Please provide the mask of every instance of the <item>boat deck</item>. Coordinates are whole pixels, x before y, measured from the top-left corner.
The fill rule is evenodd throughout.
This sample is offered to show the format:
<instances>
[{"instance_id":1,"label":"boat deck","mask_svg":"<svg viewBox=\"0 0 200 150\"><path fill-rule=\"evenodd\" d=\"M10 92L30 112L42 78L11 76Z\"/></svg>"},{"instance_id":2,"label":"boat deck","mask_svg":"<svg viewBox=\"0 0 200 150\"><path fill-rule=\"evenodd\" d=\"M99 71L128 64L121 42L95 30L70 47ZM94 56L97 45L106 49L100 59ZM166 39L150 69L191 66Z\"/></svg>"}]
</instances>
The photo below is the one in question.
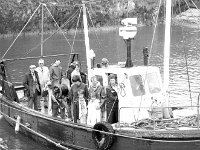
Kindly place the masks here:
<instances>
[{"instance_id":1,"label":"boat deck","mask_svg":"<svg viewBox=\"0 0 200 150\"><path fill-rule=\"evenodd\" d=\"M161 138L168 138L172 139L179 138L184 138L186 137L190 139L191 138L198 138L200 133L198 122L197 120L198 118L195 110L191 111L190 109L190 113L188 113L188 109L182 110L176 110L178 111L182 111L178 113L181 114L186 115L188 116L184 116L168 119L163 119L159 120L159 119L155 120L149 119L144 119L130 124L124 123L118 123L112 124L112 126L116 132L117 134L129 136L133 137L152 138L158 139ZM18 92L18 95L20 99L20 104L26 107L28 103L26 98L23 97L23 93ZM45 107L44 111L39 111L46 115L50 116L52 115L48 114L47 102L44 102ZM63 121L69 121L68 117L67 119ZM93 126L86 125L85 126L91 127ZM59 115L58 118L60 118Z\"/></svg>"}]
</instances>

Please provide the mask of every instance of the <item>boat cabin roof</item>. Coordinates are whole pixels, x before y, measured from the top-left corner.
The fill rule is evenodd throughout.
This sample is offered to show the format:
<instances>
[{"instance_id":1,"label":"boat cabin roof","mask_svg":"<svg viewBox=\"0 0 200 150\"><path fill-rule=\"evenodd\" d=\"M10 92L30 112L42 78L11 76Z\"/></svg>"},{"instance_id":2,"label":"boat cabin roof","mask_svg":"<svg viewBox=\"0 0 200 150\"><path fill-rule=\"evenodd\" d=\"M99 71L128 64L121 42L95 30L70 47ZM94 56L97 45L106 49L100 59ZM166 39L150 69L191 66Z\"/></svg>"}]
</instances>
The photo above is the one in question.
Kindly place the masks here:
<instances>
[{"instance_id":1,"label":"boat cabin roof","mask_svg":"<svg viewBox=\"0 0 200 150\"><path fill-rule=\"evenodd\" d=\"M134 75L140 74L141 75L145 75L147 73L158 72L159 74L159 67L153 66L135 66L127 68L128 67L122 67L119 65L109 65L109 67L103 68L94 68L93 71L94 74L96 74L111 73L118 74L116 75L125 73L129 74Z\"/></svg>"}]
</instances>

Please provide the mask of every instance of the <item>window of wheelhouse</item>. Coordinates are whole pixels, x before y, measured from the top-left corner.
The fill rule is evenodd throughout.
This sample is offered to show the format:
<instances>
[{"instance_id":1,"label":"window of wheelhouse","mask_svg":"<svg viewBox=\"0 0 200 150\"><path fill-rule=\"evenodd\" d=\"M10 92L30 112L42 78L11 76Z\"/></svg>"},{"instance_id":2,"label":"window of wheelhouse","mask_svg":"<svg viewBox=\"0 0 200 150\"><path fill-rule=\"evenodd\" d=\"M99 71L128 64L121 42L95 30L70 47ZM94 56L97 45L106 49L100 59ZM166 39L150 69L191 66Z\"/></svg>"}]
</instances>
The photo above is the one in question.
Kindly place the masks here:
<instances>
[{"instance_id":1,"label":"window of wheelhouse","mask_svg":"<svg viewBox=\"0 0 200 150\"><path fill-rule=\"evenodd\" d=\"M151 94L160 92L161 90L161 86L159 80L158 81L158 76L156 72L152 72L154 73L148 73L147 76L147 82L149 90L149 91Z\"/></svg>"},{"instance_id":2,"label":"window of wheelhouse","mask_svg":"<svg viewBox=\"0 0 200 150\"><path fill-rule=\"evenodd\" d=\"M108 83L109 85L109 81L110 77L109 77L111 74L115 76L115 80L117 85L118 83L117 74L111 73L106 73L106 74L108 78Z\"/></svg>"},{"instance_id":3,"label":"window of wheelhouse","mask_svg":"<svg viewBox=\"0 0 200 150\"><path fill-rule=\"evenodd\" d=\"M97 80L97 82L98 80L103 87L103 77L100 75L95 75Z\"/></svg>"},{"instance_id":4,"label":"window of wheelhouse","mask_svg":"<svg viewBox=\"0 0 200 150\"><path fill-rule=\"evenodd\" d=\"M141 75L133 75L129 77L131 85L133 95L136 96L141 96L145 94L145 92L143 80Z\"/></svg>"}]
</instances>

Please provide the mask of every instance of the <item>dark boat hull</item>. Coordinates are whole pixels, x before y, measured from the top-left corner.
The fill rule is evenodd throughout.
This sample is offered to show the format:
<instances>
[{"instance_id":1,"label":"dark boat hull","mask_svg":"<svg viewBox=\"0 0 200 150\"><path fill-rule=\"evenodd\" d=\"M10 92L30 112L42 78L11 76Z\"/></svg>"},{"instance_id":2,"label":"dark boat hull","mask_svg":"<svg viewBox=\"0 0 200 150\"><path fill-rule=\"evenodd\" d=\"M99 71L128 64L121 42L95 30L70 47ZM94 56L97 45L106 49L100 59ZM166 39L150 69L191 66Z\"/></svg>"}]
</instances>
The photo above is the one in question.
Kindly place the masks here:
<instances>
[{"instance_id":1,"label":"dark boat hull","mask_svg":"<svg viewBox=\"0 0 200 150\"><path fill-rule=\"evenodd\" d=\"M10 125L14 127L16 123L15 121L18 115L21 117L21 123L27 126L20 126L20 132L31 138L44 144L48 146L48 147L59 148L59 147L56 143L61 145L67 148L78 149L96 149L95 145L92 138L92 128L84 125L75 124L70 122L62 121L61 119L57 119L24 107L14 102L10 102L3 97L0 100L0 110L3 115ZM197 130L196 137L190 140L185 139L173 140L163 138L163 140L160 136L159 140L143 138L139 138L134 135L134 136L127 134L121 134L117 131L115 131L116 135L114 136L114 140L111 150L171 150L195 150L200 149L200 142L198 134L200 138L199 130Z\"/></svg>"}]
</instances>

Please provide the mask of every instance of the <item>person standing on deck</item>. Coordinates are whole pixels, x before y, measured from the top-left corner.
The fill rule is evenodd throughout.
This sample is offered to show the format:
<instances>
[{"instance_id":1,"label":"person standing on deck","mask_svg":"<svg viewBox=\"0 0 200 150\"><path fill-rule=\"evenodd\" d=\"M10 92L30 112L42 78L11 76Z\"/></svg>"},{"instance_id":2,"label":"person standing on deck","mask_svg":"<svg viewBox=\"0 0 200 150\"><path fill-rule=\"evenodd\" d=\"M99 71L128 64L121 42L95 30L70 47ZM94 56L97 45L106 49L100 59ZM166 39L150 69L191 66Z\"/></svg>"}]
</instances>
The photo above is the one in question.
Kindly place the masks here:
<instances>
[{"instance_id":1,"label":"person standing on deck","mask_svg":"<svg viewBox=\"0 0 200 150\"><path fill-rule=\"evenodd\" d=\"M107 68L109 66L109 62L107 58L102 58L101 67L102 68Z\"/></svg>"},{"instance_id":2,"label":"person standing on deck","mask_svg":"<svg viewBox=\"0 0 200 150\"><path fill-rule=\"evenodd\" d=\"M91 85L89 89L89 98L88 109L87 124L91 125L95 125L94 124L101 121L100 116L100 111L101 113L100 106L100 96L102 88L102 86L101 86L99 81L97 81L97 77L95 76L94 75L91 79Z\"/></svg>"},{"instance_id":3,"label":"person standing on deck","mask_svg":"<svg viewBox=\"0 0 200 150\"><path fill-rule=\"evenodd\" d=\"M44 66L44 61L43 59L39 59L38 64L39 65L35 70L38 72L39 80L42 92L46 90L44 89L47 87L47 83L50 79L50 75L48 67ZM39 105L40 108L41 106L41 111L44 112L44 102L47 101L47 97L45 97L44 96L44 101L43 100L40 98L38 103Z\"/></svg>"},{"instance_id":4,"label":"person standing on deck","mask_svg":"<svg viewBox=\"0 0 200 150\"><path fill-rule=\"evenodd\" d=\"M63 119L65 119L65 105L63 101L65 101L65 95L62 94L62 89L60 87L56 86L54 86L52 90L51 98L52 102L52 115L53 117L57 117L59 113L59 109L60 111L60 117ZM67 93L68 95L68 92Z\"/></svg>"},{"instance_id":5,"label":"person standing on deck","mask_svg":"<svg viewBox=\"0 0 200 150\"><path fill-rule=\"evenodd\" d=\"M88 89L86 84L82 83L81 79L79 75L74 75L72 79L73 84L72 85L69 94L69 101L71 102L72 106L72 114L74 123L80 122L81 123L86 123L86 118L87 110L86 106L88 103Z\"/></svg>"},{"instance_id":6,"label":"person standing on deck","mask_svg":"<svg viewBox=\"0 0 200 150\"><path fill-rule=\"evenodd\" d=\"M66 72L66 77L69 81L70 83L70 87L72 84L71 73L74 71L75 67L75 63L71 63L68 70Z\"/></svg>"},{"instance_id":7,"label":"person standing on deck","mask_svg":"<svg viewBox=\"0 0 200 150\"><path fill-rule=\"evenodd\" d=\"M75 68L72 72L71 74L71 78L72 80L73 76L78 75L80 76L82 82L86 84L86 74L85 73L80 71L80 64L78 62L74 62L75 66Z\"/></svg>"},{"instance_id":8,"label":"person standing on deck","mask_svg":"<svg viewBox=\"0 0 200 150\"><path fill-rule=\"evenodd\" d=\"M118 121L118 97L117 90L118 92L118 87L116 83L116 76L114 74L110 74L109 77L109 85L104 89L106 90L102 90L101 97L102 97L101 100L101 105L100 107L103 114L103 115L106 115L106 119L108 123L112 123L110 124L117 123ZM104 111L105 109L105 113ZM102 116L104 117L105 117L105 116Z\"/></svg>"},{"instance_id":9,"label":"person standing on deck","mask_svg":"<svg viewBox=\"0 0 200 150\"><path fill-rule=\"evenodd\" d=\"M78 75L78 77L79 75L82 83L82 81L80 71L80 66L77 61L76 63L75 61L75 67L71 74L71 81L73 78L73 77ZM73 82L74 81L72 81L72 82Z\"/></svg>"},{"instance_id":10,"label":"person standing on deck","mask_svg":"<svg viewBox=\"0 0 200 150\"><path fill-rule=\"evenodd\" d=\"M60 65L61 61L60 63L60 60L56 60L56 61L50 68L50 79L53 85L53 86L57 86L61 84L62 74L62 67Z\"/></svg>"},{"instance_id":11,"label":"person standing on deck","mask_svg":"<svg viewBox=\"0 0 200 150\"><path fill-rule=\"evenodd\" d=\"M40 86L39 79L37 71L35 71L36 67L35 65L31 65L29 68L30 70L25 76L23 82L23 84L25 88L27 94L28 100L28 107L32 109L34 105L34 109L37 110L38 110L38 96L42 95L41 94L41 90Z\"/></svg>"}]
</instances>

